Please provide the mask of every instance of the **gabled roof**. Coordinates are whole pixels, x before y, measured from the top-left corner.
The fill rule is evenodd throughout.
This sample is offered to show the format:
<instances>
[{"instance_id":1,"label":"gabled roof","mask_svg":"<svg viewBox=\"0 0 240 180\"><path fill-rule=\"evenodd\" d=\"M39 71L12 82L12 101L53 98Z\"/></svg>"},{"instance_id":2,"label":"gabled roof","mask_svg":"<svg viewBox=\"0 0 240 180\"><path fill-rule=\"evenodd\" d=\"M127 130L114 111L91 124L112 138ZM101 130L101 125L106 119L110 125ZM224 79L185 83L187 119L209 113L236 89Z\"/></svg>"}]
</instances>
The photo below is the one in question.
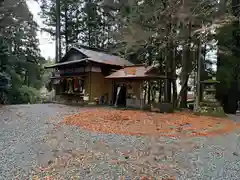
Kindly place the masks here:
<instances>
[{"instance_id":1,"label":"gabled roof","mask_svg":"<svg viewBox=\"0 0 240 180\"><path fill-rule=\"evenodd\" d=\"M107 78L111 79L124 78L146 78L150 77L154 78L162 78L164 77L159 74L153 73L151 75L150 71L156 67L153 66L136 65L134 66L129 66L119 70L106 77Z\"/></svg>"},{"instance_id":2,"label":"gabled roof","mask_svg":"<svg viewBox=\"0 0 240 180\"><path fill-rule=\"evenodd\" d=\"M85 48L81 47L79 48L74 48L74 49L87 56L89 60L100 63L108 64L113 65L126 66L133 65L132 63L125 59L118 56L113 55L109 54L108 54L104 52L93 50L90 48Z\"/></svg>"},{"instance_id":3,"label":"gabled roof","mask_svg":"<svg viewBox=\"0 0 240 180\"><path fill-rule=\"evenodd\" d=\"M128 66L133 65L132 63L125 59L118 56L112 55L105 52L101 52L100 50L94 48L90 48L85 46L80 46L80 48L78 48L74 47L69 50L70 51L74 49L76 51L87 57L83 59L81 59L70 61L66 61L61 63L57 63L51 66L45 67L47 68L51 68L65 65L69 64L73 64L85 61L90 61L105 64L119 66Z\"/></svg>"},{"instance_id":4,"label":"gabled roof","mask_svg":"<svg viewBox=\"0 0 240 180\"><path fill-rule=\"evenodd\" d=\"M87 60L89 60L85 58L83 59L71 61L68 61L54 64L49 66L43 67L46 68L52 68L61 66L70 64L74 64L86 61Z\"/></svg>"}]
</instances>

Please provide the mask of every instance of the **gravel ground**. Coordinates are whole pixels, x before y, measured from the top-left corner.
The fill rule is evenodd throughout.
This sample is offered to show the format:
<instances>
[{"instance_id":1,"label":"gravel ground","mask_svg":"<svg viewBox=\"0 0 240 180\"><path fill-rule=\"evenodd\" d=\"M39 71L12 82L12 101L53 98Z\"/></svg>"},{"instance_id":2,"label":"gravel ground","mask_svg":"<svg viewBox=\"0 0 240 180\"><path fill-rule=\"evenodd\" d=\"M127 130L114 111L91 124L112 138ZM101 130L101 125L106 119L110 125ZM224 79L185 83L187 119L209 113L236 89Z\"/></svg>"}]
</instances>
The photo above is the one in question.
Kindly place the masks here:
<instances>
[{"instance_id":1,"label":"gravel ground","mask_svg":"<svg viewBox=\"0 0 240 180\"><path fill-rule=\"evenodd\" d=\"M236 180L240 179L240 133L236 132L226 135L208 138L204 137L186 138L181 139L161 137L148 137L134 136L110 135L86 131L76 127L64 125L60 126L57 124L62 121L64 115L71 114L87 109L54 104L41 104L39 105L27 105L5 106L0 108L0 179L29 179L45 177L51 175L58 179L70 179L74 177L77 179L92 179L118 179L122 176L132 178L137 175L142 176L144 175L158 177L166 175L171 175L176 177L176 179L217 180ZM233 119L240 122L240 116L234 116Z\"/></svg>"}]
</instances>

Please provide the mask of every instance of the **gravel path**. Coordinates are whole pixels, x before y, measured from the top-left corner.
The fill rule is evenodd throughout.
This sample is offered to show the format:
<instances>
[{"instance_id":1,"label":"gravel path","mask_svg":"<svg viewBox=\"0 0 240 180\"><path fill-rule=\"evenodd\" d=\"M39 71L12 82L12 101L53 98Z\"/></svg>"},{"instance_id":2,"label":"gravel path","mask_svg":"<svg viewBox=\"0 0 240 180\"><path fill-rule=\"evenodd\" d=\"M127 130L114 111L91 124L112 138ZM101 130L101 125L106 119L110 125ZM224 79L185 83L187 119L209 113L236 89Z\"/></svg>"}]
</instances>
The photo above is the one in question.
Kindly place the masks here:
<instances>
[{"instance_id":1,"label":"gravel path","mask_svg":"<svg viewBox=\"0 0 240 180\"><path fill-rule=\"evenodd\" d=\"M39 105L27 105L5 106L0 108L0 179L33 179L33 177L44 177L51 175L58 179L70 179L74 177L77 179L104 179L118 179L122 176L132 178L136 175L145 175L158 177L166 175L174 175L176 179L217 180L236 180L240 179L240 133L236 132L226 135L211 138L199 137L185 139L179 139L173 138L112 135L103 134L85 131L77 127L67 126L66 125L58 126L58 123L62 121L64 115L70 114L85 110L85 108L80 108L54 104L41 104ZM45 168L44 172L39 169L40 165Z\"/></svg>"}]
</instances>

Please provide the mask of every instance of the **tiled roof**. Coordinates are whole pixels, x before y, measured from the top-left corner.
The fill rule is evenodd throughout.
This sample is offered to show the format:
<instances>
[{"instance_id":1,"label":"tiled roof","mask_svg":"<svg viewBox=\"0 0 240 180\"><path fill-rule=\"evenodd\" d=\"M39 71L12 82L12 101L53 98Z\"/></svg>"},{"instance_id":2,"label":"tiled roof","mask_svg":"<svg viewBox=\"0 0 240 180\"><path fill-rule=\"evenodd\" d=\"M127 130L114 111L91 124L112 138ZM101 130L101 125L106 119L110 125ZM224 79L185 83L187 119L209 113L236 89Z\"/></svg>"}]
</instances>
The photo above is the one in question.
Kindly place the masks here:
<instances>
[{"instance_id":1,"label":"tiled roof","mask_svg":"<svg viewBox=\"0 0 240 180\"><path fill-rule=\"evenodd\" d=\"M138 78L155 77L160 77L160 75L156 74L151 74L147 73L151 71L150 70L154 67L152 66L146 66L143 65L139 66L132 66L126 67L117 71L106 77L107 78Z\"/></svg>"},{"instance_id":2,"label":"tiled roof","mask_svg":"<svg viewBox=\"0 0 240 180\"><path fill-rule=\"evenodd\" d=\"M88 59L85 58L85 59L76 60L72 61L68 61L60 63L58 63L45 67L46 68L52 68L65 65L74 64L82 62L84 62Z\"/></svg>"},{"instance_id":3,"label":"tiled roof","mask_svg":"<svg viewBox=\"0 0 240 180\"><path fill-rule=\"evenodd\" d=\"M81 47L79 48L73 48L75 49L81 53L87 56L89 60L100 63L108 64L112 65L127 66L133 65L132 63L125 59L118 56L108 54L104 52L97 51L86 48Z\"/></svg>"},{"instance_id":4,"label":"tiled roof","mask_svg":"<svg viewBox=\"0 0 240 180\"><path fill-rule=\"evenodd\" d=\"M57 63L53 65L44 68L52 68L61 66L71 64L73 64L85 61L87 60L99 63L107 64L111 65L122 66L129 66L133 65L131 62L125 59L118 56L112 55L105 52L101 52L100 50L96 50L93 48L86 47L82 46L79 47L81 48L74 48L76 47L71 48L85 55L87 58L70 61L63 62Z\"/></svg>"}]
</instances>

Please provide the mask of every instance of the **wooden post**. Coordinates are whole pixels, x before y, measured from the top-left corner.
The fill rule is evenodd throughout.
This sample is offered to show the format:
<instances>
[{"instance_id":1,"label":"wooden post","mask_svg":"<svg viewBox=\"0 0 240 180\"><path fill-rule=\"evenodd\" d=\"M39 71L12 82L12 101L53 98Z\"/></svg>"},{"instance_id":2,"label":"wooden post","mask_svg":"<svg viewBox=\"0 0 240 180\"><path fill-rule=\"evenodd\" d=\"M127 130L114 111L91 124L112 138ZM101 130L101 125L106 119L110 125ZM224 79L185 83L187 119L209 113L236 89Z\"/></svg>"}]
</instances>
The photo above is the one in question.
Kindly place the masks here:
<instances>
[{"instance_id":1,"label":"wooden post","mask_svg":"<svg viewBox=\"0 0 240 180\"><path fill-rule=\"evenodd\" d=\"M195 106L194 111L197 111L199 108L200 100L199 96L200 98L200 85L201 69L201 41L199 40L198 48L198 52L197 67L197 82L196 86L197 84L196 94L195 99L196 97L195 102Z\"/></svg>"},{"instance_id":2,"label":"wooden post","mask_svg":"<svg viewBox=\"0 0 240 180\"><path fill-rule=\"evenodd\" d=\"M151 105L151 80L148 80L148 84L147 93L147 101L148 105Z\"/></svg>"},{"instance_id":3,"label":"wooden post","mask_svg":"<svg viewBox=\"0 0 240 180\"><path fill-rule=\"evenodd\" d=\"M90 64L90 70L89 74L90 72L89 77L89 86L90 84L89 93L89 100L91 103L92 93L91 95L92 91L91 93L91 87L92 83L91 85L92 81L91 83L92 79L92 64Z\"/></svg>"},{"instance_id":4,"label":"wooden post","mask_svg":"<svg viewBox=\"0 0 240 180\"><path fill-rule=\"evenodd\" d=\"M121 90L121 86L117 88L117 93L116 91L117 95L116 93L116 99L114 105L116 107L117 107L118 97L119 99L119 94Z\"/></svg>"},{"instance_id":5,"label":"wooden post","mask_svg":"<svg viewBox=\"0 0 240 180\"><path fill-rule=\"evenodd\" d=\"M110 105L114 105L114 94L115 96L114 92L115 86L115 81L114 80L110 80L112 81L111 85L112 89L111 87L112 94L111 92L111 98L110 103L111 101Z\"/></svg>"},{"instance_id":6,"label":"wooden post","mask_svg":"<svg viewBox=\"0 0 240 180\"><path fill-rule=\"evenodd\" d=\"M140 83L140 107L142 111L145 103L144 100L143 89L144 81L143 79Z\"/></svg>"}]
</instances>

